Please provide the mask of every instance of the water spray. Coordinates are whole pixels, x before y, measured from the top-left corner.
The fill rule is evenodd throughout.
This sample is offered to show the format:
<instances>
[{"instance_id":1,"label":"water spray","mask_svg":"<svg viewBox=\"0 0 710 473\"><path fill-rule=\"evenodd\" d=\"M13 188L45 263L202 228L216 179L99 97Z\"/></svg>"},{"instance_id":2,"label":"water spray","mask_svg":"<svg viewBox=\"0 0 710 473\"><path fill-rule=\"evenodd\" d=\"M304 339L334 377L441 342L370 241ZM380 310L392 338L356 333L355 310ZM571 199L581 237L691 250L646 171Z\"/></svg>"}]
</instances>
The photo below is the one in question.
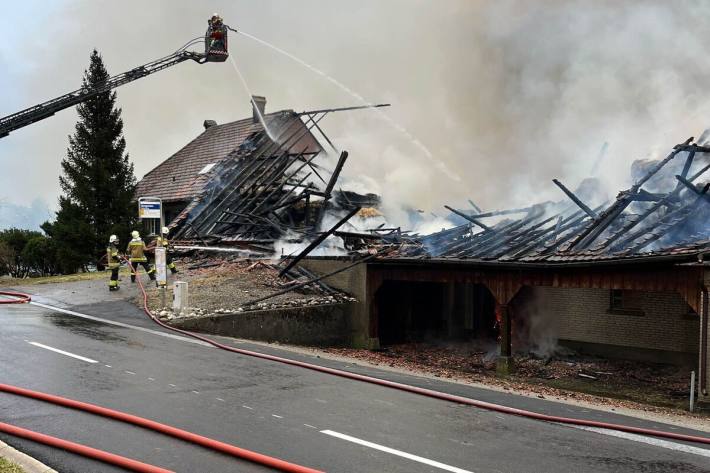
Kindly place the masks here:
<instances>
[{"instance_id":1,"label":"water spray","mask_svg":"<svg viewBox=\"0 0 710 473\"><path fill-rule=\"evenodd\" d=\"M256 104L253 98L253 95L243 75L237 65L232 56L230 54L229 59L241 82L245 90L249 96L251 102L254 110L257 114L260 122L269 138L274 142L277 142L276 139L268 127L264 117L260 109Z\"/></svg>"},{"instance_id":2,"label":"water spray","mask_svg":"<svg viewBox=\"0 0 710 473\"><path fill-rule=\"evenodd\" d=\"M242 35L283 55L330 82L364 105L371 106L373 105L362 96L347 86L331 76L294 55L268 42L243 31L227 26L229 30ZM399 132L403 134L409 141L423 153L438 170L445 174L448 178L458 182L460 181L460 177L451 171L442 161L438 160L424 144L410 133L407 129L395 121L381 110L376 110L376 112L382 119Z\"/></svg>"}]
</instances>

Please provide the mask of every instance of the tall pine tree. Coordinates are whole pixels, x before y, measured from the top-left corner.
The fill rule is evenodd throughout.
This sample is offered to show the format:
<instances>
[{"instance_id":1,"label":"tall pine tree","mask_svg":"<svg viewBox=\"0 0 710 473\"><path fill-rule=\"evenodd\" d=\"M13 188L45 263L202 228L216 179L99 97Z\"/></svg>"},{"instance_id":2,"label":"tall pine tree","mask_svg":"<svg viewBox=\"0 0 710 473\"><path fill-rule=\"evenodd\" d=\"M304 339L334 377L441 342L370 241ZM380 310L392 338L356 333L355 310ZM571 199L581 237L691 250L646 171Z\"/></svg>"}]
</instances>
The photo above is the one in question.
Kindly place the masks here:
<instances>
[{"instance_id":1,"label":"tall pine tree","mask_svg":"<svg viewBox=\"0 0 710 473\"><path fill-rule=\"evenodd\" d=\"M136 181L132 164L127 153L120 108L115 108L116 92L104 92L77 106L79 117L74 134L70 137L66 158L61 162L63 174L60 178L60 184L64 194L60 199L55 222L42 227L56 242L59 261L63 272L75 271L88 263L98 262L104 253L110 234L116 234L125 241L135 220L135 210L132 204ZM91 55L89 68L84 72L83 87L94 87L106 81L109 75L98 52L94 50Z\"/></svg>"}]
</instances>

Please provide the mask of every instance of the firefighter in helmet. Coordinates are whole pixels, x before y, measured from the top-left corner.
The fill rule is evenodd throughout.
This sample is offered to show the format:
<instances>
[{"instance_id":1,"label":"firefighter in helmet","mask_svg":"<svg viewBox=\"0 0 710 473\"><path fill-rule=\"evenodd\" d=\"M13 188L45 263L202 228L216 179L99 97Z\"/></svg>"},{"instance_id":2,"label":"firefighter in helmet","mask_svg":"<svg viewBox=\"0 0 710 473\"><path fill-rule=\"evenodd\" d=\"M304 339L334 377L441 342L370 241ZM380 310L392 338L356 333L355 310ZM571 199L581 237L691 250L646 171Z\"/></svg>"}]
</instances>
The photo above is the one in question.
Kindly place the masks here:
<instances>
[{"instance_id":1,"label":"firefighter in helmet","mask_svg":"<svg viewBox=\"0 0 710 473\"><path fill-rule=\"evenodd\" d=\"M172 249L168 238L169 228L167 227L163 227L160 234L155 240L155 244L156 248L161 247L165 248L165 250L167 269L168 267L173 275L178 272L175 264L172 260L172 256L169 254Z\"/></svg>"},{"instance_id":2,"label":"firefighter in helmet","mask_svg":"<svg viewBox=\"0 0 710 473\"><path fill-rule=\"evenodd\" d=\"M131 282L135 282L136 278L136 271L138 266L142 265L151 280L155 280L155 269L150 266L148 262L148 259L145 254L146 247L144 242L141 238L139 232L134 230L131 234L132 238L128 245L126 253L129 255L129 260L132 266L131 273Z\"/></svg>"},{"instance_id":3,"label":"firefighter in helmet","mask_svg":"<svg viewBox=\"0 0 710 473\"><path fill-rule=\"evenodd\" d=\"M109 244L107 248L107 266L111 273L109 284L109 291L115 291L119 289L119 281L118 281L120 265L120 256L118 248L119 240L116 235L110 235L109 240Z\"/></svg>"}]
</instances>

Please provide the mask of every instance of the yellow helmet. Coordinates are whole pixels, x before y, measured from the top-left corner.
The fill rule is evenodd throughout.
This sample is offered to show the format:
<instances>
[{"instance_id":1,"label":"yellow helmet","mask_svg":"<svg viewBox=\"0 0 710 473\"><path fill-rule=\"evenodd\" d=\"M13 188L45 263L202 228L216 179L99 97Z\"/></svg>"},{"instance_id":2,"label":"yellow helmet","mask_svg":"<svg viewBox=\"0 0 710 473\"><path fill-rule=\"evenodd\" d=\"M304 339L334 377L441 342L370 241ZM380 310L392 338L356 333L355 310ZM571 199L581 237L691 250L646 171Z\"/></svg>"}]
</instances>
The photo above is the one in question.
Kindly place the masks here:
<instances>
[{"instance_id":1,"label":"yellow helmet","mask_svg":"<svg viewBox=\"0 0 710 473\"><path fill-rule=\"evenodd\" d=\"M140 235L138 231L134 230L131 234L132 238L136 239L140 238Z\"/></svg>"},{"instance_id":2,"label":"yellow helmet","mask_svg":"<svg viewBox=\"0 0 710 473\"><path fill-rule=\"evenodd\" d=\"M167 227L162 227L162 235L168 235L169 231L169 228Z\"/></svg>"}]
</instances>

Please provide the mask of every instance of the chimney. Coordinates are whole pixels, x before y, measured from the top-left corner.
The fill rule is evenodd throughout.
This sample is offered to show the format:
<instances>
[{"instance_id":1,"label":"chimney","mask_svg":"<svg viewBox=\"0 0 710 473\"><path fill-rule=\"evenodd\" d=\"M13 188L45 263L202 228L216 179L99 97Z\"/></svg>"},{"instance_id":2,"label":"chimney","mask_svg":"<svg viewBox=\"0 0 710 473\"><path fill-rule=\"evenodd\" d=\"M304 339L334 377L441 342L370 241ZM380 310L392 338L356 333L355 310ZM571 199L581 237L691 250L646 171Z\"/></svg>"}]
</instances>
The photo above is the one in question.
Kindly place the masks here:
<instances>
[{"instance_id":1,"label":"chimney","mask_svg":"<svg viewBox=\"0 0 710 473\"><path fill-rule=\"evenodd\" d=\"M252 96L253 121L255 123L260 123L259 115L256 109L257 107L259 112L263 117L265 115L266 97L253 95Z\"/></svg>"},{"instance_id":2,"label":"chimney","mask_svg":"<svg viewBox=\"0 0 710 473\"><path fill-rule=\"evenodd\" d=\"M217 124L215 120L206 120L203 122L203 126L205 130L206 130L211 127L216 126Z\"/></svg>"}]
</instances>

